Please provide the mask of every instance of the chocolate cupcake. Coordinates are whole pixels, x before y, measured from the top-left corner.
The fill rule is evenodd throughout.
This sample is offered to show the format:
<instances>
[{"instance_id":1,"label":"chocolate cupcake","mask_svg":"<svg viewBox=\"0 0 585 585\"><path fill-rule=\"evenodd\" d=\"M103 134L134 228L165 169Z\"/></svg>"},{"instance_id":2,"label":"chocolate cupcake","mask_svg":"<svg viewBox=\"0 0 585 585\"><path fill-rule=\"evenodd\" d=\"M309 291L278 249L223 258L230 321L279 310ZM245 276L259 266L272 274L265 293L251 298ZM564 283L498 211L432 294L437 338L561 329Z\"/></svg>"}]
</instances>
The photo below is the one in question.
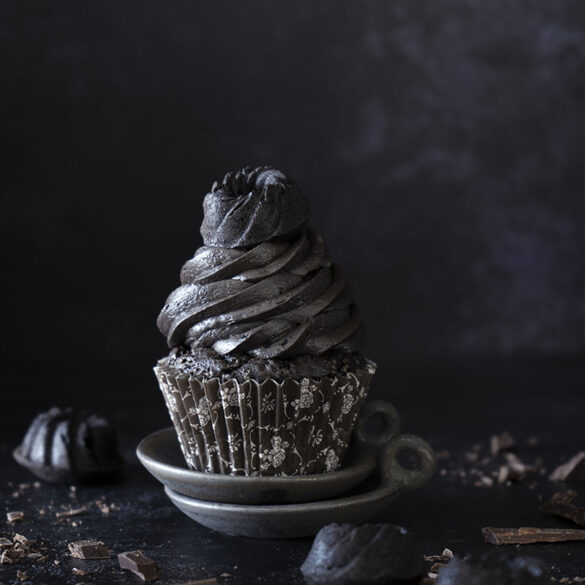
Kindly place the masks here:
<instances>
[{"instance_id":1,"label":"chocolate cupcake","mask_svg":"<svg viewBox=\"0 0 585 585\"><path fill-rule=\"evenodd\" d=\"M339 468L376 366L358 352L362 328L360 313L351 299L343 272L331 261L320 235L307 226L310 215L309 202L289 176L269 166L228 173L205 197L201 232L204 244L181 269L181 286L172 292L158 318L158 327L165 336L172 353L158 362L155 371L188 465L195 470L241 475L285 475L323 473Z\"/></svg>"}]
</instances>

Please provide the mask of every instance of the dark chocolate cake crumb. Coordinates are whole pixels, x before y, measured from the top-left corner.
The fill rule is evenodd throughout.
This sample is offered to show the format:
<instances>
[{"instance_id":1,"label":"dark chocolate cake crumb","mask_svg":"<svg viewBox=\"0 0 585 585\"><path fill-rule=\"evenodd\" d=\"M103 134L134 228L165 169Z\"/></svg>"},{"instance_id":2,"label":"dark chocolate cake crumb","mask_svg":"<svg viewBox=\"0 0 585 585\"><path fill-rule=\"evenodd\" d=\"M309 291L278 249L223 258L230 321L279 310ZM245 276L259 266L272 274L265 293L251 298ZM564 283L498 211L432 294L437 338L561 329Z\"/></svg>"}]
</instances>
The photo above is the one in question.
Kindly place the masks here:
<instances>
[{"instance_id":1,"label":"dark chocolate cake crumb","mask_svg":"<svg viewBox=\"0 0 585 585\"><path fill-rule=\"evenodd\" d=\"M171 350L170 355L159 362L159 367L168 367L189 376L209 379L218 378L223 382L233 378L241 383L248 379L253 379L261 382L269 378L279 381L289 378L297 379L307 377L317 380L330 375L341 374L360 369L365 367L366 361L360 353L356 352L349 353L342 350L335 350L319 355L300 355L287 359L272 359L252 358L246 354L233 354L221 355L209 348L195 349L181 348Z\"/></svg>"}]
</instances>

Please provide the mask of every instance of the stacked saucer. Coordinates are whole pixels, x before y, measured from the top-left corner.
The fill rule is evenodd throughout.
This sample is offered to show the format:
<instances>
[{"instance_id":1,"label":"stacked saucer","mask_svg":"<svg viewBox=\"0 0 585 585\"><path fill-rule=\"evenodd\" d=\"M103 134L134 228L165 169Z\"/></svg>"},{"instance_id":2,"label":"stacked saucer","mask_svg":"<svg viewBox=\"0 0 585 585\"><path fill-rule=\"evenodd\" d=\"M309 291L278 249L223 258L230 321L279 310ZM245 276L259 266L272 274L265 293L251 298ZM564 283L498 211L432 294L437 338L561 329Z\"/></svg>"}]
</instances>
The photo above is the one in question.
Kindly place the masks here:
<instances>
[{"instance_id":1,"label":"stacked saucer","mask_svg":"<svg viewBox=\"0 0 585 585\"><path fill-rule=\"evenodd\" d=\"M289 538L313 535L323 526L332 522L363 522L376 516L400 492L420 487L433 476L436 465L433 451L426 441L414 435L400 434L400 417L392 405L382 400L365 404L357 425L352 445L344 460L343 466L337 471L312 475L267 477L263 476L252 477L217 474L190 470L182 457L174 429L169 428L153 433L142 440L137 449L138 458L150 473L164 485L165 492L174 505L195 521L209 528L231 535L265 538ZM416 464L410 468L403 467L398 458L403 451L416 454ZM375 418L383 418L383 428L380 432L374 432L369 428Z\"/></svg>"}]
</instances>

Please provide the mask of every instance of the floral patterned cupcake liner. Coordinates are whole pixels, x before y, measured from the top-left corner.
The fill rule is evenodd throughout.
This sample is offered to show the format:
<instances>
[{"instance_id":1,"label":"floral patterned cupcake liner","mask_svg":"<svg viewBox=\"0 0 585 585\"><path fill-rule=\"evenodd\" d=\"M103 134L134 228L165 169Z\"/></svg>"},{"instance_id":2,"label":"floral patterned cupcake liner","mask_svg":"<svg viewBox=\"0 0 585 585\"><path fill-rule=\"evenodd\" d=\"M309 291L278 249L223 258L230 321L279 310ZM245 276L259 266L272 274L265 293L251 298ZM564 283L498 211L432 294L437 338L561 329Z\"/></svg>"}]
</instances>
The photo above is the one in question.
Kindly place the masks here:
<instances>
[{"instance_id":1,"label":"floral patterned cupcake liner","mask_svg":"<svg viewBox=\"0 0 585 585\"><path fill-rule=\"evenodd\" d=\"M222 382L218 378L206 379L185 376L168 367L162 359L154 369L178 437L187 464L194 470L235 475L266 476L314 474L338 470L349 443L350 437L376 368L374 362L368 361L363 369L317 380L306 378L295 380L288 378L279 383L271 379L260 382L250 379L240 384L235 378Z\"/></svg>"}]
</instances>

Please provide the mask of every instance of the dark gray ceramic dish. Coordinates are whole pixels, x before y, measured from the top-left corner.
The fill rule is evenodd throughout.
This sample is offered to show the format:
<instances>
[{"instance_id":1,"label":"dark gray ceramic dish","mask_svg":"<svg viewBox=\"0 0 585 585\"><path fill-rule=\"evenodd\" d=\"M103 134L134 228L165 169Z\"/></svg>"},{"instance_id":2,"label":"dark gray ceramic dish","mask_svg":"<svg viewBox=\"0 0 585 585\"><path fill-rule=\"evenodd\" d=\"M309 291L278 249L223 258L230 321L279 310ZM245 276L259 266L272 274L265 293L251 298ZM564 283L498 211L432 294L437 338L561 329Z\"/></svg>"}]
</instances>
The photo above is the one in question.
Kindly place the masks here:
<instances>
[{"instance_id":1,"label":"dark gray ceramic dish","mask_svg":"<svg viewBox=\"0 0 585 585\"><path fill-rule=\"evenodd\" d=\"M350 494L343 497L306 503L274 505L239 505L205 501L178 494L167 486L165 492L172 502L185 514L203 526L231 535L259 538L293 538L313 535L322 527L332 522L364 522L379 514L398 493L418 487L430 480L437 466L432 449L423 439L410 435L400 435L383 447L380 457L379 472L370 478ZM401 451L415 451L418 460L417 467L410 469L402 467L397 456Z\"/></svg>"},{"instance_id":2,"label":"dark gray ceramic dish","mask_svg":"<svg viewBox=\"0 0 585 585\"><path fill-rule=\"evenodd\" d=\"M342 469L336 472L301 476L273 477L251 477L209 473L190 470L186 465L178 444L175 431L172 427L153 433L142 440L137 449L137 454L144 467L156 478L167 487L179 494L199 499L217 502L241 504L268 504L302 502L326 499L347 491L360 483L374 471L377 459L377 449L362 443L356 443L347 455Z\"/></svg>"}]
</instances>

